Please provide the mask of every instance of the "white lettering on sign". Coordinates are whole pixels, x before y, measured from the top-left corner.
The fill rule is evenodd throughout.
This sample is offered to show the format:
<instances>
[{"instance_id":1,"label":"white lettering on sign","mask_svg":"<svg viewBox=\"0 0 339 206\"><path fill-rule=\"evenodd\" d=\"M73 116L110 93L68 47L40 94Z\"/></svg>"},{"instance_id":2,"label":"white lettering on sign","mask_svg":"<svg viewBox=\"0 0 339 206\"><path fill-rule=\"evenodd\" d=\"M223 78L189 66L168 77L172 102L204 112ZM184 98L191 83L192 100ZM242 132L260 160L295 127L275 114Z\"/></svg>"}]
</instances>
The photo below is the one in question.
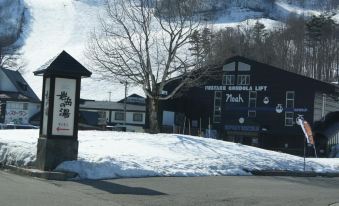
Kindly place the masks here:
<instances>
[{"instance_id":1,"label":"white lettering on sign","mask_svg":"<svg viewBox=\"0 0 339 206\"><path fill-rule=\"evenodd\" d=\"M267 90L267 86L255 86L255 91L266 91Z\"/></svg>"},{"instance_id":2,"label":"white lettering on sign","mask_svg":"<svg viewBox=\"0 0 339 206\"><path fill-rule=\"evenodd\" d=\"M233 95L231 94L226 94L226 102L237 103L243 103L244 101L242 97L241 98L241 93L240 95L239 93L237 97L233 97Z\"/></svg>"},{"instance_id":3,"label":"white lettering on sign","mask_svg":"<svg viewBox=\"0 0 339 206\"><path fill-rule=\"evenodd\" d=\"M267 86L228 86L228 90L231 91L265 91L267 90Z\"/></svg>"},{"instance_id":4,"label":"white lettering on sign","mask_svg":"<svg viewBox=\"0 0 339 206\"><path fill-rule=\"evenodd\" d=\"M205 86L205 90L218 91L222 90L220 91L226 91L226 86Z\"/></svg>"},{"instance_id":5,"label":"white lettering on sign","mask_svg":"<svg viewBox=\"0 0 339 206\"><path fill-rule=\"evenodd\" d=\"M208 91L267 91L268 86L219 86L215 85L213 86L207 85L209 86L205 86L205 90Z\"/></svg>"},{"instance_id":6,"label":"white lettering on sign","mask_svg":"<svg viewBox=\"0 0 339 206\"><path fill-rule=\"evenodd\" d=\"M53 114L52 135L60 135L71 136L73 135L74 121L75 113L74 115L75 105L76 79L56 78L55 81L55 86L54 103Z\"/></svg>"}]
</instances>

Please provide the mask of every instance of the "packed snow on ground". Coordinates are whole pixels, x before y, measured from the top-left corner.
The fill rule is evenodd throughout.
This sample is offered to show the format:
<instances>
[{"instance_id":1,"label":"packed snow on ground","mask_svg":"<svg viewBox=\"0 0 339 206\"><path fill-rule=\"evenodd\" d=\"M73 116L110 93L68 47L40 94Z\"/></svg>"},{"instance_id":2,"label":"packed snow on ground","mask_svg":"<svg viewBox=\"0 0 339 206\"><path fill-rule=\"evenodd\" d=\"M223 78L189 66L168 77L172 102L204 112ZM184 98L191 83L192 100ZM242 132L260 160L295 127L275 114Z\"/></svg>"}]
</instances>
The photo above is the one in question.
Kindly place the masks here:
<instances>
[{"instance_id":1,"label":"packed snow on ground","mask_svg":"<svg viewBox=\"0 0 339 206\"><path fill-rule=\"evenodd\" d=\"M59 165L56 170L61 171L69 171L78 173L80 178L85 179L98 179L128 177L169 176L196 176L219 175L251 175L248 171L255 170L278 170L303 171L303 158L282 153L274 152L244 145L200 137L176 134L158 134L154 135L143 133L138 133L103 131L79 131L79 157L77 161L71 161L65 162ZM32 166L36 158L36 149L38 134L38 130L0 130L0 163L5 164L11 164L21 166ZM321 172L339 172L339 158L333 159L307 159L307 170Z\"/></svg>"}]
</instances>

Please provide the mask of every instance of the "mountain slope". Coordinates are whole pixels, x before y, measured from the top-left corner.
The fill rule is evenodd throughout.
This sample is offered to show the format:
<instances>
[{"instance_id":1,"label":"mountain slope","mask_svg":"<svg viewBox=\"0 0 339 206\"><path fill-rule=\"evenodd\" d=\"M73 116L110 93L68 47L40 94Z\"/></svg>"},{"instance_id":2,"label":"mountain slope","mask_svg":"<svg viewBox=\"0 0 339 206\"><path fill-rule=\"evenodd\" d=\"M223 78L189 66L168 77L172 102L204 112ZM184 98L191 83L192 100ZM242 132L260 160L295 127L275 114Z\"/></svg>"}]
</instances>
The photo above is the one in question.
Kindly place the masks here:
<instances>
[{"instance_id":1,"label":"mountain slope","mask_svg":"<svg viewBox=\"0 0 339 206\"><path fill-rule=\"evenodd\" d=\"M25 0L28 11L26 16L28 20L20 40L24 45L22 48L23 56L27 64L25 78L32 87L39 97L41 94L42 78L33 76L32 72L36 70L47 61L57 55L63 50L65 50L86 66L90 65L84 54L89 34L90 31L99 26L98 16L104 12L103 0ZM215 16L214 21L208 23L212 29L223 28L229 26L235 26L240 23L245 26L254 24L257 18L269 28L273 28L279 21L285 18L291 13L308 15L321 13L324 9L315 7L320 0L312 0L306 5L304 10L298 3L288 4L288 0L278 0L270 4L268 0L239 1L230 1L231 3L227 5L228 1L204 0L207 10ZM123 85L115 82L102 82L98 80L94 73L93 78L82 80L82 86L81 97L90 99L103 100L108 100L108 92L112 91L112 100L122 99L124 95ZM134 93L143 94L141 88L129 88L129 94ZM210 6L217 5L217 7Z\"/></svg>"}]
</instances>

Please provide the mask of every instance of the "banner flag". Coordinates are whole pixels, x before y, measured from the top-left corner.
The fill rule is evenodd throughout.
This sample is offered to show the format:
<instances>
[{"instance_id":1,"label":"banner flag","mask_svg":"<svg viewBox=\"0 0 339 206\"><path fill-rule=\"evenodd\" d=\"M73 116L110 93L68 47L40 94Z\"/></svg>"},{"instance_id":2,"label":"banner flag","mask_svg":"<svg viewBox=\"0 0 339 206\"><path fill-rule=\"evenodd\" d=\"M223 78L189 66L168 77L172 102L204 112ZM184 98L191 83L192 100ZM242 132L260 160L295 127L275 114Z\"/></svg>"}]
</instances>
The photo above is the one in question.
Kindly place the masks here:
<instances>
[{"instance_id":1,"label":"banner flag","mask_svg":"<svg viewBox=\"0 0 339 206\"><path fill-rule=\"evenodd\" d=\"M313 134L312 130L308 122L304 120L301 118L297 118L297 123L300 125L303 132L305 136L306 140L308 144L314 145L314 141Z\"/></svg>"}]
</instances>

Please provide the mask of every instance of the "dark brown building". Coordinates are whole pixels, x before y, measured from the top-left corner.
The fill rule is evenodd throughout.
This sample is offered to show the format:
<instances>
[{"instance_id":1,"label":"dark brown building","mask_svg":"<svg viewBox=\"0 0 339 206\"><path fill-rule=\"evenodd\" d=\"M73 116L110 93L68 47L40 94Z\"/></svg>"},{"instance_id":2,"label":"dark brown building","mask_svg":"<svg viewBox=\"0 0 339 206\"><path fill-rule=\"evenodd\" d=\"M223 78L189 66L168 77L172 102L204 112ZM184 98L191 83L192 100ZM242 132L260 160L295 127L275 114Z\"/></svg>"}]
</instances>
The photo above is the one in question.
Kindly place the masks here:
<instances>
[{"instance_id":1,"label":"dark brown building","mask_svg":"<svg viewBox=\"0 0 339 206\"><path fill-rule=\"evenodd\" d=\"M323 82L242 57L237 56L227 60L219 69L222 74L220 78L208 80L205 84L198 87L191 88L180 97L165 101L160 106L160 122L167 131L174 130L179 133L178 127L182 132L185 121L185 134L190 130L191 134L198 133L211 137L260 147L299 155L303 154L304 137L300 126L296 124L296 117L301 116L313 126L318 153L323 156L328 155L333 145L339 144L339 86ZM164 90L171 91L171 83Z\"/></svg>"}]
</instances>

